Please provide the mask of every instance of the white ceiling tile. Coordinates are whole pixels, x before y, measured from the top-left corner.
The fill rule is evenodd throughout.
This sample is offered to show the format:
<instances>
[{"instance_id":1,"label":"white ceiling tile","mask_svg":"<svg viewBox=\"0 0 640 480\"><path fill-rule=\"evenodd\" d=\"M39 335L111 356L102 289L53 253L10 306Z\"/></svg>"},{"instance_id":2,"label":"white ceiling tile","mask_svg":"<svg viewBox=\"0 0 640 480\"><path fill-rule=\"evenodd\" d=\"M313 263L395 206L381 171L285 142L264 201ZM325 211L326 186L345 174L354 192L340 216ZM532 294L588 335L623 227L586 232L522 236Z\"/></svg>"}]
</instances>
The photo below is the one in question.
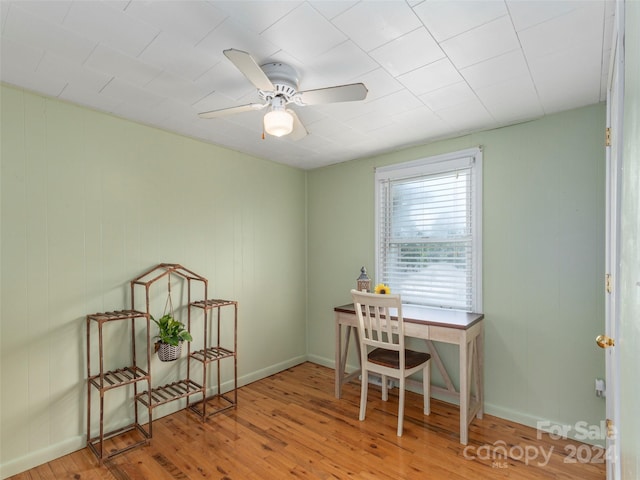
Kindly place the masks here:
<instances>
[{"instance_id":1,"label":"white ceiling tile","mask_svg":"<svg viewBox=\"0 0 640 480\"><path fill-rule=\"evenodd\" d=\"M456 67L460 69L505 53L520 47L519 41L508 16L504 16L442 42L441 47Z\"/></svg>"},{"instance_id":2,"label":"white ceiling tile","mask_svg":"<svg viewBox=\"0 0 640 480\"><path fill-rule=\"evenodd\" d=\"M309 106L304 108L306 110L311 110L322 115L322 118L333 118L345 121L374 111L375 107L370 106L371 101L360 101L358 102L346 102L330 104Z\"/></svg>"},{"instance_id":3,"label":"white ceiling tile","mask_svg":"<svg viewBox=\"0 0 640 480\"><path fill-rule=\"evenodd\" d=\"M34 72L26 70L18 64L12 64L7 68L2 68L2 81L15 86L40 93L51 97L55 97L59 96L66 86L66 82L55 78L47 78L34 75Z\"/></svg>"},{"instance_id":4,"label":"white ceiling tile","mask_svg":"<svg viewBox=\"0 0 640 480\"><path fill-rule=\"evenodd\" d=\"M382 97L361 102L348 102L308 107L320 112L330 117L343 121L348 121L355 118L366 115L377 115L386 116L396 114L400 112L421 107L423 106L419 99L409 92L403 89Z\"/></svg>"},{"instance_id":5,"label":"white ceiling tile","mask_svg":"<svg viewBox=\"0 0 640 480\"><path fill-rule=\"evenodd\" d=\"M385 96L402 89L404 86L383 68L377 68L377 69L361 76L358 80L364 83L368 90L367 97L367 102Z\"/></svg>"},{"instance_id":6,"label":"white ceiling tile","mask_svg":"<svg viewBox=\"0 0 640 480\"><path fill-rule=\"evenodd\" d=\"M290 0L286 1L270 1L250 0L236 1L238 0L224 1L216 0L212 2L214 6L234 18L243 25L245 31L248 27L253 33L261 33L299 6L303 2Z\"/></svg>"},{"instance_id":7,"label":"white ceiling tile","mask_svg":"<svg viewBox=\"0 0 640 480\"><path fill-rule=\"evenodd\" d=\"M133 0L106 0L109 4L110 7L115 9L117 10L124 11L131 2ZM94 1L106 1L104 0L91 0ZM156 1L154 0L141 0L144 1ZM85 0L79 0L82 1L87 1ZM79 1L77 0L72 0L75 1ZM139 0L135 0L133 1L137 1ZM178 0L176 1L180 1L182 0ZM173 0L168 0L171 1Z\"/></svg>"},{"instance_id":8,"label":"white ceiling tile","mask_svg":"<svg viewBox=\"0 0 640 480\"><path fill-rule=\"evenodd\" d=\"M462 78L460 74L453 65L446 57L435 62L398 77L399 80L411 91L416 95L420 95L431 91L436 90L448 85L460 82Z\"/></svg>"},{"instance_id":9,"label":"white ceiling tile","mask_svg":"<svg viewBox=\"0 0 640 480\"><path fill-rule=\"evenodd\" d=\"M116 107L122 103L122 100L115 99L101 94L92 89L90 90L81 85L73 84L68 84L58 97L64 100L105 112L112 112Z\"/></svg>"},{"instance_id":10,"label":"white ceiling tile","mask_svg":"<svg viewBox=\"0 0 640 480\"><path fill-rule=\"evenodd\" d=\"M167 70L176 75L192 80L199 77L218 62L218 55L209 53L206 49L198 47L193 47L187 43L180 40L180 38L163 32L153 39L153 40L138 57L142 61L159 69L163 70Z\"/></svg>"},{"instance_id":11,"label":"white ceiling tile","mask_svg":"<svg viewBox=\"0 0 640 480\"><path fill-rule=\"evenodd\" d=\"M468 102L477 98L475 94L471 89L466 82L462 81L454 84L449 85L437 90L435 90L419 96L421 101L432 110L436 111L445 108Z\"/></svg>"},{"instance_id":12,"label":"white ceiling tile","mask_svg":"<svg viewBox=\"0 0 640 480\"><path fill-rule=\"evenodd\" d=\"M240 99L245 98L249 95L254 95L250 101L255 102L259 101L256 87L252 85L249 81L232 63L225 58L215 65L204 74L195 80L194 84L200 88L212 92L223 95L233 103L237 103Z\"/></svg>"},{"instance_id":13,"label":"white ceiling tile","mask_svg":"<svg viewBox=\"0 0 640 480\"><path fill-rule=\"evenodd\" d=\"M370 156L374 156L394 149L390 146L390 138L393 138L394 133L393 126L389 126L385 131L389 131L389 135L367 135L364 139L351 145L357 151L365 147L370 152Z\"/></svg>"},{"instance_id":14,"label":"white ceiling tile","mask_svg":"<svg viewBox=\"0 0 640 480\"><path fill-rule=\"evenodd\" d=\"M443 120L427 107L422 107L415 109L392 116L393 123L399 128L405 128L411 135L422 134L422 138L428 138L443 133L447 127Z\"/></svg>"},{"instance_id":15,"label":"white ceiling tile","mask_svg":"<svg viewBox=\"0 0 640 480\"><path fill-rule=\"evenodd\" d=\"M64 21L64 26L93 41L101 43L132 56L138 56L160 31L159 29L130 16L106 2L74 1Z\"/></svg>"},{"instance_id":16,"label":"white ceiling tile","mask_svg":"<svg viewBox=\"0 0 640 480\"><path fill-rule=\"evenodd\" d=\"M387 126L393 123L390 115L379 116L367 115L363 115L358 117L347 120L344 123L355 130L364 133L371 132Z\"/></svg>"},{"instance_id":17,"label":"white ceiling tile","mask_svg":"<svg viewBox=\"0 0 640 480\"><path fill-rule=\"evenodd\" d=\"M401 36L406 34L422 26L419 20L405 3L401 2L366 1L359 3L332 20L333 24L348 36L365 51L370 51Z\"/></svg>"},{"instance_id":18,"label":"white ceiling tile","mask_svg":"<svg viewBox=\"0 0 640 480\"><path fill-rule=\"evenodd\" d=\"M617 7L617 0L605 0L605 18L615 17L615 15Z\"/></svg>"},{"instance_id":19,"label":"white ceiling tile","mask_svg":"<svg viewBox=\"0 0 640 480\"><path fill-rule=\"evenodd\" d=\"M401 75L436 61L444 57L445 55L433 38L425 28L419 28L394 40L370 52L371 56L390 72L392 75Z\"/></svg>"},{"instance_id":20,"label":"white ceiling tile","mask_svg":"<svg viewBox=\"0 0 640 480\"><path fill-rule=\"evenodd\" d=\"M410 120L405 123L395 123L375 132L376 139L382 140L374 144L380 153L389 152L394 150L390 145L391 139L400 138L406 147L417 145L426 144L432 139L442 136L445 131L449 128L446 123L441 121L437 122L424 122L417 121L411 124Z\"/></svg>"},{"instance_id":21,"label":"white ceiling tile","mask_svg":"<svg viewBox=\"0 0 640 480\"><path fill-rule=\"evenodd\" d=\"M160 74L161 69L147 64L136 58L131 57L105 46L99 45L92 53L84 65L94 70L102 72L108 75L111 75L140 87L144 85Z\"/></svg>"},{"instance_id":22,"label":"white ceiling tile","mask_svg":"<svg viewBox=\"0 0 640 480\"><path fill-rule=\"evenodd\" d=\"M504 125L511 122L534 118L541 116L544 112L540 103L537 92L529 75L527 75L517 78L512 78L480 88L476 92L481 101L497 122Z\"/></svg>"},{"instance_id":23,"label":"white ceiling tile","mask_svg":"<svg viewBox=\"0 0 640 480\"><path fill-rule=\"evenodd\" d=\"M86 90L98 93L111 79L111 75L96 71L88 67L53 54L48 52L44 56L37 69L37 74L47 77L58 79L63 82L79 86Z\"/></svg>"},{"instance_id":24,"label":"white ceiling tile","mask_svg":"<svg viewBox=\"0 0 640 480\"><path fill-rule=\"evenodd\" d=\"M164 98L147 91L134 85L117 78L115 78L105 86L100 93L114 100L119 100L127 104L127 108L131 108L137 105L142 108L151 108L159 104ZM116 108L115 113L118 113Z\"/></svg>"},{"instance_id":25,"label":"white ceiling tile","mask_svg":"<svg viewBox=\"0 0 640 480\"><path fill-rule=\"evenodd\" d=\"M519 32L519 36L525 56L529 59L548 55L561 50L585 48L585 44L590 46L589 50L600 59L601 51L597 48L602 45L603 23L603 4L594 2L587 6L573 10L568 13Z\"/></svg>"},{"instance_id":26,"label":"white ceiling tile","mask_svg":"<svg viewBox=\"0 0 640 480\"><path fill-rule=\"evenodd\" d=\"M212 92L192 104L193 108L199 113L233 107L241 105L241 103L219 92Z\"/></svg>"},{"instance_id":27,"label":"white ceiling tile","mask_svg":"<svg viewBox=\"0 0 640 480\"><path fill-rule=\"evenodd\" d=\"M357 4L358 4L358 0L312 0L308 2L325 17L328 19L332 19L339 15L350 8Z\"/></svg>"},{"instance_id":28,"label":"white ceiling tile","mask_svg":"<svg viewBox=\"0 0 640 480\"><path fill-rule=\"evenodd\" d=\"M393 123L371 133L362 141L351 145L355 149L367 148L372 156L394 151L393 145L394 139L400 138L403 144L407 147L418 144L425 144L430 136L432 126L427 125L415 124L408 125L406 124Z\"/></svg>"},{"instance_id":29,"label":"white ceiling tile","mask_svg":"<svg viewBox=\"0 0 640 480\"><path fill-rule=\"evenodd\" d=\"M40 18L18 8L12 6L8 13L2 37L23 43L32 47L51 51L62 57L66 57L73 61L80 62L84 61L95 47L96 43L81 37L75 33L67 30L59 25Z\"/></svg>"},{"instance_id":30,"label":"white ceiling tile","mask_svg":"<svg viewBox=\"0 0 640 480\"><path fill-rule=\"evenodd\" d=\"M4 2L0 1L0 32L4 33L4 30L6 19L8 15L9 10L12 4L8 2Z\"/></svg>"},{"instance_id":31,"label":"white ceiling tile","mask_svg":"<svg viewBox=\"0 0 640 480\"><path fill-rule=\"evenodd\" d=\"M348 126L344 123L331 118L327 118L318 122L308 125L309 131L322 137L330 138L335 143L347 142L347 144L357 141L365 136L361 133Z\"/></svg>"},{"instance_id":32,"label":"white ceiling tile","mask_svg":"<svg viewBox=\"0 0 640 480\"><path fill-rule=\"evenodd\" d=\"M6 38L2 38L0 45L0 74L3 81L4 79L4 73L13 70L17 70L21 71L25 74L33 75L44 55L44 50L26 45L20 42L16 42Z\"/></svg>"},{"instance_id":33,"label":"white ceiling tile","mask_svg":"<svg viewBox=\"0 0 640 480\"><path fill-rule=\"evenodd\" d=\"M117 99L111 98L91 90L84 88L82 85L68 84L60 94L58 98L81 105L104 112L112 112L122 101Z\"/></svg>"},{"instance_id":34,"label":"white ceiling tile","mask_svg":"<svg viewBox=\"0 0 640 480\"><path fill-rule=\"evenodd\" d=\"M366 109L377 114L381 114L382 116L395 115L410 110L423 107L422 103L417 97L406 90L402 90L364 104Z\"/></svg>"},{"instance_id":35,"label":"white ceiling tile","mask_svg":"<svg viewBox=\"0 0 640 480\"><path fill-rule=\"evenodd\" d=\"M529 75L529 70L521 50L517 49L484 61L480 62L459 71L472 88L476 89L502 82L508 79Z\"/></svg>"},{"instance_id":36,"label":"white ceiling tile","mask_svg":"<svg viewBox=\"0 0 640 480\"><path fill-rule=\"evenodd\" d=\"M325 78L331 78L342 83L348 83L359 82L361 77L365 74L378 68L378 64L368 55L361 50L356 44L351 41L347 41L342 43L316 58L312 61L314 70L321 72Z\"/></svg>"},{"instance_id":37,"label":"white ceiling tile","mask_svg":"<svg viewBox=\"0 0 640 480\"><path fill-rule=\"evenodd\" d=\"M31 14L56 24L61 24L67 14L72 2L71 0L58 0L54 1L48 0L38 0L20 1L6 2L3 0L2 2L4 10L4 4L10 5L14 8L19 8L28 12Z\"/></svg>"},{"instance_id":38,"label":"white ceiling tile","mask_svg":"<svg viewBox=\"0 0 640 480\"><path fill-rule=\"evenodd\" d=\"M465 132L477 129L483 129L495 125L495 121L478 99L434 112L455 130L455 132Z\"/></svg>"},{"instance_id":39,"label":"white ceiling tile","mask_svg":"<svg viewBox=\"0 0 640 480\"><path fill-rule=\"evenodd\" d=\"M326 144L333 144L335 148L337 145L329 138L323 137L315 130L311 136L311 134L304 137L297 142L301 144L301 146L310 151L322 151ZM307 128L311 128L308 125Z\"/></svg>"},{"instance_id":40,"label":"white ceiling tile","mask_svg":"<svg viewBox=\"0 0 640 480\"><path fill-rule=\"evenodd\" d=\"M546 113L556 112L576 107L582 105L590 105L598 102L600 97L600 78L601 67L600 60L594 57L592 52L584 51L579 48L575 48L570 50L566 50L542 57L536 58L529 61L531 71L541 102Z\"/></svg>"},{"instance_id":41,"label":"white ceiling tile","mask_svg":"<svg viewBox=\"0 0 640 480\"><path fill-rule=\"evenodd\" d=\"M506 0L506 4L511 16L515 28L518 32L549 20L563 15L582 6L585 2L583 0L565 1L541 0Z\"/></svg>"},{"instance_id":42,"label":"white ceiling tile","mask_svg":"<svg viewBox=\"0 0 640 480\"><path fill-rule=\"evenodd\" d=\"M289 105L288 108L294 110L302 123L306 125L322 120L327 118L327 116L317 108L310 106L309 108L301 106L297 106Z\"/></svg>"},{"instance_id":43,"label":"white ceiling tile","mask_svg":"<svg viewBox=\"0 0 640 480\"><path fill-rule=\"evenodd\" d=\"M195 45L226 18L226 14L207 2L185 1L134 1L128 3L125 13L132 17L149 24L164 32L174 35L186 44Z\"/></svg>"},{"instance_id":44,"label":"white ceiling tile","mask_svg":"<svg viewBox=\"0 0 640 480\"><path fill-rule=\"evenodd\" d=\"M301 60L309 60L314 58L345 41L347 37L309 4L302 4L263 32L261 36Z\"/></svg>"},{"instance_id":45,"label":"white ceiling tile","mask_svg":"<svg viewBox=\"0 0 640 480\"><path fill-rule=\"evenodd\" d=\"M227 49L232 48L248 52L258 64L262 64L270 60L271 56L277 52L280 48L259 35L259 34L248 30L232 18L228 18L209 33L197 46L200 50L205 51L212 56L213 59L232 63L224 56L223 51Z\"/></svg>"},{"instance_id":46,"label":"white ceiling tile","mask_svg":"<svg viewBox=\"0 0 640 480\"><path fill-rule=\"evenodd\" d=\"M198 101L211 92L205 88L197 85L186 79L165 71L156 77L144 86L145 89L162 97L175 100L178 102L190 105Z\"/></svg>"},{"instance_id":47,"label":"white ceiling tile","mask_svg":"<svg viewBox=\"0 0 640 480\"><path fill-rule=\"evenodd\" d=\"M0 76L3 82L59 98L260 157L306 169L390 151L480 129L492 128L603 100L606 90L615 6L614 0L395 0L223 1L85 0L15 1L0 0L0 21L2 29ZM286 138L261 140L263 110L211 120L199 119L198 112L260 101L256 89L221 52L229 47L249 52L259 65L271 62L286 62L298 71L302 90L362 81L370 91L364 101L293 108L311 133L298 143ZM443 40L441 49L435 39Z\"/></svg>"},{"instance_id":48,"label":"white ceiling tile","mask_svg":"<svg viewBox=\"0 0 640 480\"><path fill-rule=\"evenodd\" d=\"M66 81L59 78L52 78L42 77L35 73L45 53L42 50L17 42L4 38L0 44L0 78L3 82L46 94L54 97L59 95L66 85Z\"/></svg>"},{"instance_id":49,"label":"white ceiling tile","mask_svg":"<svg viewBox=\"0 0 640 480\"><path fill-rule=\"evenodd\" d=\"M412 8L429 30L435 39L440 42L489 22L508 13L503 0L463 1L439 0L428 0Z\"/></svg>"}]
</instances>

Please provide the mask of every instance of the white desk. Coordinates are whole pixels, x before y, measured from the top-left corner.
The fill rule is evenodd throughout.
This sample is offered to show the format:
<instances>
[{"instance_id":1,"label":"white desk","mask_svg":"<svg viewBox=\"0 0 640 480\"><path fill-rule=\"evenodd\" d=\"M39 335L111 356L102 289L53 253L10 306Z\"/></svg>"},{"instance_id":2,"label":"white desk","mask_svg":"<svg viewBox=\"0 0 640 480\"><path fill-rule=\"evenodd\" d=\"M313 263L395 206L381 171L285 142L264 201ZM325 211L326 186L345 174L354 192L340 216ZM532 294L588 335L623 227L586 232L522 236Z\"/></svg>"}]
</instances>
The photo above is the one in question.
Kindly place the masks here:
<instances>
[{"instance_id":1,"label":"white desk","mask_svg":"<svg viewBox=\"0 0 640 480\"><path fill-rule=\"evenodd\" d=\"M433 386L432 390L459 399L460 411L460 442L465 445L468 443L468 426L475 417L483 418L483 315L479 314L406 305L402 305L405 330L405 336L419 338L425 340L434 362L446 384L446 388ZM334 307L335 317L335 336L336 340L335 357L336 374L335 379L335 397L340 398L342 385L361 374L359 369L349 373L345 371L351 331L353 328L358 357L360 361L360 346L357 327L357 318L353 304ZM460 390L456 390L433 344L434 341L459 345L460 375ZM474 396L471 395L471 383L474 379ZM342 325L346 327L346 335L343 341Z\"/></svg>"}]
</instances>

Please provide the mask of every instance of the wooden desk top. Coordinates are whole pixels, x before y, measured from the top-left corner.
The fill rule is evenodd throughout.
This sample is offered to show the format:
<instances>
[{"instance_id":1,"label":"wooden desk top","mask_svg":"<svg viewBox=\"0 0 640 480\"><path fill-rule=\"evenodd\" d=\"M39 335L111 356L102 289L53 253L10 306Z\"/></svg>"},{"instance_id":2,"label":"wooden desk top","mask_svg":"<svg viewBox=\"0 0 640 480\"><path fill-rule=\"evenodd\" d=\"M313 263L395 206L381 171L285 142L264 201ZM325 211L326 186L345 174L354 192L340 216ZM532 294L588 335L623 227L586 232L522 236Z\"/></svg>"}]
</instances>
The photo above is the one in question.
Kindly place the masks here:
<instances>
[{"instance_id":1,"label":"wooden desk top","mask_svg":"<svg viewBox=\"0 0 640 480\"><path fill-rule=\"evenodd\" d=\"M440 326L459 329L467 329L479 322L484 318L483 314L465 312L461 311L440 309L413 305L403 305L403 318L405 322L410 323L426 324L436 326ZM334 311L349 314L355 314L355 308L353 303L334 307Z\"/></svg>"}]
</instances>

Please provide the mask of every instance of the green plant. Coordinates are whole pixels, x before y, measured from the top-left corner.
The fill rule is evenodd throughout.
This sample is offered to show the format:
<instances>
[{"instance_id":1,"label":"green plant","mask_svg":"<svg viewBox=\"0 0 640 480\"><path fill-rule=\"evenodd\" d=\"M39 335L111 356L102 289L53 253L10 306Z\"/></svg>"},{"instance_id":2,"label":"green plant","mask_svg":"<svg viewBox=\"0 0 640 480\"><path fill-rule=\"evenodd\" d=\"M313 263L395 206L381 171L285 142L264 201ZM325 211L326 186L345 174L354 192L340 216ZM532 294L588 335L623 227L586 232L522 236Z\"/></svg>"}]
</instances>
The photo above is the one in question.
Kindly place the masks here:
<instances>
[{"instance_id":1,"label":"green plant","mask_svg":"<svg viewBox=\"0 0 640 480\"><path fill-rule=\"evenodd\" d=\"M151 320L159 327L159 334L154 338L158 338L160 343L168 344L176 347L181 341L192 341L192 336L185 328L184 324L176 320L169 314L164 314L158 321L152 316L150 316Z\"/></svg>"}]
</instances>

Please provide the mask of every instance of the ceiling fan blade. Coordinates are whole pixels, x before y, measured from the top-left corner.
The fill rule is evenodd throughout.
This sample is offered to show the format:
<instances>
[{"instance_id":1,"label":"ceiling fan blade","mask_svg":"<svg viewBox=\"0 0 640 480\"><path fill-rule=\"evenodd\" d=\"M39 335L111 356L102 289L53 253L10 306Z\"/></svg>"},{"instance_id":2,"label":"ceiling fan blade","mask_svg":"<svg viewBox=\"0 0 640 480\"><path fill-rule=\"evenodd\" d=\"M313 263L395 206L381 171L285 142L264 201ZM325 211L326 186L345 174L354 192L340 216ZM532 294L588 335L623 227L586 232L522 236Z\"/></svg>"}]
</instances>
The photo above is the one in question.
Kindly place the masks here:
<instances>
[{"instance_id":1,"label":"ceiling fan blade","mask_svg":"<svg viewBox=\"0 0 640 480\"><path fill-rule=\"evenodd\" d=\"M260 110L266 107L269 104L250 103L252 104L248 104L240 106L227 108L205 112L199 113L199 117L206 119L216 118L220 117L244 112L254 110Z\"/></svg>"},{"instance_id":2,"label":"ceiling fan blade","mask_svg":"<svg viewBox=\"0 0 640 480\"><path fill-rule=\"evenodd\" d=\"M275 87L264 72L251 56L249 53L240 50L232 49L223 50L224 55L239 69L250 82L260 90L269 91L274 91Z\"/></svg>"},{"instance_id":3,"label":"ceiling fan blade","mask_svg":"<svg viewBox=\"0 0 640 480\"><path fill-rule=\"evenodd\" d=\"M312 105L363 100L367 97L368 90L363 83L355 83L351 84L324 88L299 92L297 96L302 105Z\"/></svg>"},{"instance_id":4,"label":"ceiling fan blade","mask_svg":"<svg viewBox=\"0 0 640 480\"><path fill-rule=\"evenodd\" d=\"M295 111L291 109L286 110L292 115L294 120L293 124L293 128L292 132L288 136L288 138L294 141L300 140L306 136L308 132L303 124L298 117Z\"/></svg>"}]
</instances>

